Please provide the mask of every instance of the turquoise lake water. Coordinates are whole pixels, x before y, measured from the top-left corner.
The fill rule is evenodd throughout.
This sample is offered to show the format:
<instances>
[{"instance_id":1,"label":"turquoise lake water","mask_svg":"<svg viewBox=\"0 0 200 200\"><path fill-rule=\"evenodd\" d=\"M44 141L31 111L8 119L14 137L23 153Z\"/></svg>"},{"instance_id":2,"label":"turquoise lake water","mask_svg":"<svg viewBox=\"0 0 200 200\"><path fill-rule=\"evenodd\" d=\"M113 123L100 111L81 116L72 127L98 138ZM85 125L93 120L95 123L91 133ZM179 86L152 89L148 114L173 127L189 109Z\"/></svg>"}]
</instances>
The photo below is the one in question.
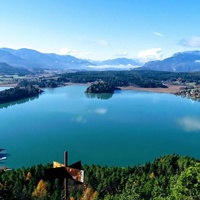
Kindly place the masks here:
<instances>
[{"instance_id":1,"label":"turquoise lake water","mask_svg":"<svg viewBox=\"0 0 200 200\"><path fill-rule=\"evenodd\" d=\"M67 86L53 89L45 89L45 92L37 98L20 101L9 104L4 104L0 105L0 148L6 148L5 154L9 154L6 161L0 164L13 168L19 168L23 166L30 166L36 164L43 164L50 163L54 161L63 162L63 155L64 151L68 151L69 155L69 164L81 160L83 164L95 164L113 166L131 166L145 163L163 155L176 153L180 155L188 155L200 159L200 102L196 102L170 94L165 94L148 92L130 91L117 91L113 95L95 96L87 96L84 92L87 86Z\"/></svg>"}]
</instances>

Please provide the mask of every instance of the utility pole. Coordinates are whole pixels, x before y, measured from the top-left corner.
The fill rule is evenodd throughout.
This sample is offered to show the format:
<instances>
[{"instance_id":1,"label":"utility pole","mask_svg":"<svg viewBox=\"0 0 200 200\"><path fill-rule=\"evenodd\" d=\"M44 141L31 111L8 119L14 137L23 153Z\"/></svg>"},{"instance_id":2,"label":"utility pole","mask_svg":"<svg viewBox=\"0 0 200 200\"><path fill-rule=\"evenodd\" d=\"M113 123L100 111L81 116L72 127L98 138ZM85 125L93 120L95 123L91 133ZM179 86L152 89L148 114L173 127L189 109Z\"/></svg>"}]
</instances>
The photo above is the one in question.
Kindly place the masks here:
<instances>
[{"instance_id":1,"label":"utility pole","mask_svg":"<svg viewBox=\"0 0 200 200\"><path fill-rule=\"evenodd\" d=\"M57 162L54 161L53 164L53 168L46 169L45 172L45 179L56 179L56 178L60 179L64 179L64 195L63 199L65 200L69 200L68 183L68 179L70 179L77 182L83 183L84 181L84 170L82 170L81 161L79 161L68 166L68 153L66 150L64 153L64 164Z\"/></svg>"},{"instance_id":2,"label":"utility pole","mask_svg":"<svg viewBox=\"0 0 200 200\"><path fill-rule=\"evenodd\" d=\"M68 178L64 178L64 199L67 200L68 200ZM68 165L68 153L66 150L64 153L64 166L67 167Z\"/></svg>"}]
</instances>

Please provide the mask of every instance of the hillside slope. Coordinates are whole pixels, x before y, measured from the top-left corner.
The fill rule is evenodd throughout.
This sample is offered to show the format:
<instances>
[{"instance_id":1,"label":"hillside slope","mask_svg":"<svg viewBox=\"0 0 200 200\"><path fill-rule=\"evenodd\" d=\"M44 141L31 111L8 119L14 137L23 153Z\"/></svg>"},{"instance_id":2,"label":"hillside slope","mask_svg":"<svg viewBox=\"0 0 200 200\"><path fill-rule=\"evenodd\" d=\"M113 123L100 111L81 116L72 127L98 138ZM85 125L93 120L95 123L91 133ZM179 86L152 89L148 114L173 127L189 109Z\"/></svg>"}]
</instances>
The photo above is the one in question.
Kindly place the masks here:
<instances>
[{"instance_id":1,"label":"hillside slope","mask_svg":"<svg viewBox=\"0 0 200 200\"><path fill-rule=\"evenodd\" d=\"M200 51L185 51L187 52L177 53L170 57L163 60L152 61L148 62L143 65L143 68L148 68L153 70L164 71L183 72L189 72L196 71L200 71Z\"/></svg>"}]
</instances>

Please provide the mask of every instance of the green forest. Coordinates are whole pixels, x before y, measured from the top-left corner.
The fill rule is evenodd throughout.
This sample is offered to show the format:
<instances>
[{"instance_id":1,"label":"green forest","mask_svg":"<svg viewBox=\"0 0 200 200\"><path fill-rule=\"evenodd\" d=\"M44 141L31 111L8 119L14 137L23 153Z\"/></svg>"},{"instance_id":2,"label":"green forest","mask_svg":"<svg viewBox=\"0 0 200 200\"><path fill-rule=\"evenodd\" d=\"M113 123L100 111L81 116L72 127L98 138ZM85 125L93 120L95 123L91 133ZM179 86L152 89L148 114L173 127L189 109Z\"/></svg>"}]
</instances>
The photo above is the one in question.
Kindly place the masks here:
<instances>
[{"instance_id":1,"label":"green forest","mask_svg":"<svg viewBox=\"0 0 200 200\"><path fill-rule=\"evenodd\" d=\"M24 87L20 87L19 85L13 88L8 89L1 91L0 92L0 104L9 102L16 101L23 99L33 97L37 97L40 93L44 92L42 90L38 88L31 85L28 85Z\"/></svg>"},{"instance_id":2,"label":"green forest","mask_svg":"<svg viewBox=\"0 0 200 200\"><path fill-rule=\"evenodd\" d=\"M35 77L23 78L13 78L7 82L5 80L4 84L15 84L19 87L13 89L0 92L0 103L5 103L35 96L37 97L42 91L36 91L35 85L38 88L53 88L61 86L65 86L69 83L75 83L88 84L92 85L86 90L86 93L113 93L117 89L121 87L134 86L142 88L166 88L170 85L177 85L181 87L181 91L180 91L175 94L185 97L189 97L195 100L200 100L200 72L191 72L187 73L185 72L179 73L171 72L167 72L148 70L132 70L128 71L83 71L63 73L54 74L46 76L40 75L36 75Z\"/></svg>"},{"instance_id":3,"label":"green forest","mask_svg":"<svg viewBox=\"0 0 200 200\"><path fill-rule=\"evenodd\" d=\"M168 83L174 83L178 82L183 84L192 82L197 84L197 86L200 82L200 72L181 73L169 72L158 71L148 70L132 70L128 71L99 71L101 72L95 71L85 71L73 73L66 73L59 75L59 80L64 80L65 82L82 83L94 82L98 80L103 80L107 82L112 84L117 87L122 86L127 86L131 85L140 87L149 88L156 88L158 87L163 88L167 86L163 84L163 82Z\"/></svg>"},{"instance_id":4,"label":"green forest","mask_svg":"<svg viewBox=\"0 0 200 200\"><path fill-rule=\"evenodd\" d=\"M155 159L152 163L148 162L143 165L124 167L117 167L94 165L84 165L83 167L85 175L84 183L81 184L70 180L68 184L70 200L149 200L153 199L158 200L189 200L193 199L196 200L200 199L200 161L194 158L174 154L172 155L168 155ZM63 187L63 179L45 180L45 169L52 168L51 164L41 165L35 165L35 166L7 171L0 171L0 200L7 200L59 200L63 199L64 194Z\"/></svg>"}]
</instances>

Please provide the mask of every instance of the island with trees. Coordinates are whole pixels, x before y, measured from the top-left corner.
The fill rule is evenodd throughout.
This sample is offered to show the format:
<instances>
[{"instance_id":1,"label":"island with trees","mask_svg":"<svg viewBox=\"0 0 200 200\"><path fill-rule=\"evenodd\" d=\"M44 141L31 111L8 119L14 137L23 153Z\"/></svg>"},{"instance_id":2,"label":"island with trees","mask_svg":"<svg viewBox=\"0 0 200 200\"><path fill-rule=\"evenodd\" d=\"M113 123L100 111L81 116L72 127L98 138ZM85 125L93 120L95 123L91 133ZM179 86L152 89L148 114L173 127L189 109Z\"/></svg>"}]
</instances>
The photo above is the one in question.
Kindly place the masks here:
<instances>
[{"instance_id":1,"label":"island with trees","mask_svg":"<svg viewBox=\"0 0 200 200\"><path fill-rule=\"evenodd\" d=\"M137 70L117 71L87 71L59 72L49 72L45 74L44 72L25 76L26 77L14 78L7 80L6 77L4 83L21 84L21 82L29 82L30 85L36 86L40 88L46 88L48 87L53 88L61 86L65 86L70 85L74 83L90 85L86 92L92 94L92 93L96 94L113 92L116 88L128 88L132 87L144 89L148 91L158 91L159 87L163 92L169 93L171 86L177 86L176 91L172 91L171 93L184 97L190 98L194 100L199 100L200 94L200 72L169 72L163 71L145 70L141 70Z\"/></svg>"},{"instance_id":2,"label":"island with trees","mask_svg":"<svg viewBox=\"0 0 200 200\"><path fill-rule=\"evenodd\" d=\"M85 93L93 93L97 94L102 93L115 93L113 92L119 88L117 88L111 83L108 83L108 82L101 80L99 80L94 82L86 89Z\"/></svg>"},{"instance_id":3,"label":"island with trees","mask_svg":"<svg viewBox=\"0 0 200 200\"><path fill-rule=\"evenodd\" d=\"M35 97L42 93L43 91L37 87L31 85L27 85L22 87L23 86L18 85L18 86L8 89L1 91L0 92L0 104L5 103L7 103L20 100L27 98Z\"/></svg>"}]
</instances>

